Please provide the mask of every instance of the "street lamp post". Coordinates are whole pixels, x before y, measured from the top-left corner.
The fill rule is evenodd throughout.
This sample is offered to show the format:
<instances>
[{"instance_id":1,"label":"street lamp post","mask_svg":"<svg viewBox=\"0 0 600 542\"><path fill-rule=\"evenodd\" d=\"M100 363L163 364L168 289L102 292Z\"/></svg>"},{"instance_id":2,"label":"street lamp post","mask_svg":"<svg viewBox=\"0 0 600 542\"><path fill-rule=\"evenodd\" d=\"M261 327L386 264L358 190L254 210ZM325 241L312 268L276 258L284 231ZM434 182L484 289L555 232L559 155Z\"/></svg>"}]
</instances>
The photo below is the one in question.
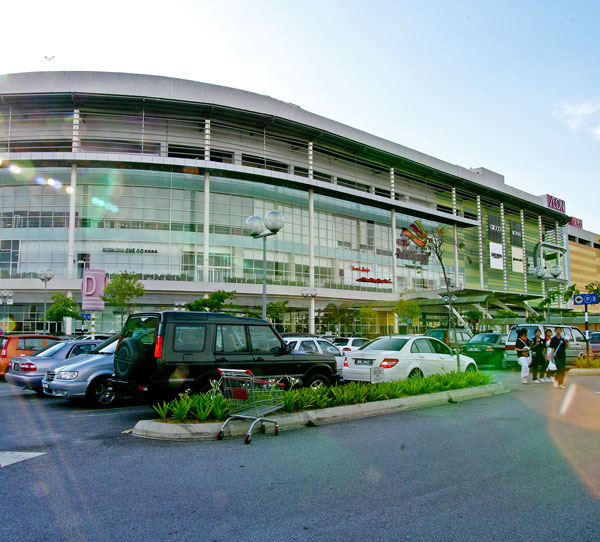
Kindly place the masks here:
<instances>
[{"instance_id":1,"label":"street lamp post","mask_svg":"<svg viewBox=\"0 0 600 542\"><path fill-rule=\"evenodd\" d=\"M545 286L545 290L547 297L549 294L549 282L550 278L557 279L561 275L562 271L559 265L552 265L549 270L549 275L544 266L536 266L535 271L536 276L544 281ZM546 311L546 322L550 324L550 303L547 304Z\"/></svg>"},{"instance_id":2,"label":"street lamp post","mask_svg":"<svg viewBox=\"0 0 600 542\"><path fill-rule=\"evenodd\" d=\"M3 305L3 311L2 324L0 327L3 332L10 330L7 325L6 318L6 305L13 305L13 291L9 290L3 290L0 294L0 300Z\"/></svg>"},{"instance_id":3,"label":"street lamp post","mask_svg":"<svg viewBox=\"0 0 600 542\"><path fill-rule=\"evenodd\" d=\"M456 336L456 332L454 324L454 319L452 318L453 304L457 301L457 297L454 295L447 295L443 296L443 301L449 304L449 327L452 331L454 347L456 353L457 359L457 371L460 372L460 355Z\"/></svg>"},{"instance_id":4,"label":"street lamp post","mask_svg":"<svg viewBox=\"0 0 600 542\"><path fill-rule=\"evenodd\" d=\"M316 333L315 324L314 310L315 298L318 294L316 289L312 288L306 288L301 291L302 296L309 299L309 334L313 335Z\"/></svg>"},{"instance_id":5,"label":"street lamp post","mask_svg":"<svg viewBox=\"0 0 600 542\"><path fill-rule=\"evenodd\" d=\"M256 239L263 238L263 269L262 302L262 318L266 320L266 308L267 304L266 285L266 238L277 234L284 225L284 214L276 210L271 210L266 213L264 219L256 215L250 216L246 221L246 227L252 237Z\"/></svg>"},{"instance_id":6,"label":"street lamp post","mask_svg":"<svg viewBox=\"0 0 600 542\"><path fill-rule=\"evenodd\" d=\"M46 310L47 302L47 283L53 278L55 273L52 269L43 269L38 272L38 277L44 284L44 321L43 332L46 333L47 331Z\"/></svg>"}]
</instances>

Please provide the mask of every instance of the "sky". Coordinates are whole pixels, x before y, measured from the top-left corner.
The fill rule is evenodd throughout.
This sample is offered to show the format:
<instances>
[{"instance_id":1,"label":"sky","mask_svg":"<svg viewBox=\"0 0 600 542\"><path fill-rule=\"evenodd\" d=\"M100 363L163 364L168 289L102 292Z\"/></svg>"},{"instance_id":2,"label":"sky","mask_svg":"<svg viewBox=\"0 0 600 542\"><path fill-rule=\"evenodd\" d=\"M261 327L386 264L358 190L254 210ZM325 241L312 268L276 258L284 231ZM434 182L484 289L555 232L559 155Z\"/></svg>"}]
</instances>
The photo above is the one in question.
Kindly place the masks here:
<instances>
[{"instance_id":1,"label":"sky","mask_svg":"<svg viewBox=\"0 0 600 542\"><path fill-rule=\"evenodd\" d=\"M551 194L566 201L566 214L582 219L584 229L600 233L600 54L600 1L484 0L357 1L351 0L172 0L168 2L125 0L96 2L31 0L2 6L3 29L0 38L0 73L52 70L109 71L161 75L223 85L268 95L454 164L469 167L484 167L504 175L507 184L535 194Z\"/></svg>"}]
</instances>

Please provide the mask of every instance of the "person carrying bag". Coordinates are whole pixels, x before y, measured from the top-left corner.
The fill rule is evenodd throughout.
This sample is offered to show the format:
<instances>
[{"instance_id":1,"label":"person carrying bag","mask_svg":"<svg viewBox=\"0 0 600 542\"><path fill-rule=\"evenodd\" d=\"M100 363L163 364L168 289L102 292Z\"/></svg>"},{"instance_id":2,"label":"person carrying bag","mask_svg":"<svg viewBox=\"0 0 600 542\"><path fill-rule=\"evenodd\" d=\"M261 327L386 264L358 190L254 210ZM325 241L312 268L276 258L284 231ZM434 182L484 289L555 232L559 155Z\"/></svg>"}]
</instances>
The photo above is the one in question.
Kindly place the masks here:
<instances>
[{"instance_id":1,"label":"person carrying bag","mask_svg":"<svg viewBox=\"0 0 600 542\"><path fill-rule=\"evenodd\" d=\"M527 338L528 330L524 328L518 331L518 337L516 341L515 348L518 357L518 361L521 366L521 380L522 384L528 384L529 366L531 362L530 353L530 349Z\"/></svg>"},{"instance_id":2,"label":"person carrying bag","mask_svg":"<svg viewBox=\"0 0 600 542\"><path fill-rule=\"evenodd\" d=\"M552 351L552 357L549 365L548 370L552 370L551 365L554 365L555 374L553 386L556 388L567 388L564 385L565 372L566 368L566 349L569 341L562 337L562 328L556 326L555 334L550 343L550 348Z\"/></svg>"}]
</instances>

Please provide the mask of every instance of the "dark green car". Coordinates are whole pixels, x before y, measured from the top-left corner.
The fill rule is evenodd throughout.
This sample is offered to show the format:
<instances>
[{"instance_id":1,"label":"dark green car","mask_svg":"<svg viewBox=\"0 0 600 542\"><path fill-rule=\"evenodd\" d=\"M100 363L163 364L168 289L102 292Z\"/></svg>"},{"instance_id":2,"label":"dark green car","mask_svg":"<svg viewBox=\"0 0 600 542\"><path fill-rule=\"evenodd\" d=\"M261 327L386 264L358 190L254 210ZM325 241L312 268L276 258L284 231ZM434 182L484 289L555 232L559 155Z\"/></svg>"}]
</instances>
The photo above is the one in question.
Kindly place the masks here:
<instances>
[{"instance_id":1,"label":"dark green car","mask_svg":"<svg viewBox=\"0 0 600 542\"><path fill-rule=\"evenodd\" d=\"M478 366L487 365L492 365L497 368L506 369L507 365L505 354L505 345L507 338L507 333L496 333L491 332L487 333L480 333L473 336L469 341L462 345L462 352L475 360Z\"/></svg>"}]
</instances>

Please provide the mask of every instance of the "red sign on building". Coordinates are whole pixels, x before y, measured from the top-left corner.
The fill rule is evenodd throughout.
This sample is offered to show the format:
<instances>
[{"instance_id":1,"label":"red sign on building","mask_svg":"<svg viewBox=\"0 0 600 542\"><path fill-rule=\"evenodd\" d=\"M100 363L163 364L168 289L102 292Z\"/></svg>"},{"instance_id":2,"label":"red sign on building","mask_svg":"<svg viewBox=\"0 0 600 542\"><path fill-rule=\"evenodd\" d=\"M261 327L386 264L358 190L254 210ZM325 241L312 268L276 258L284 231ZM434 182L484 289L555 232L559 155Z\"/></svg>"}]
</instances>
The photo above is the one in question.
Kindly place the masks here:
<instances>
[{"instance_id":1,"label":"red sign on building","mask_svg":"<svg viewBox=\"0 0 600 542\"><path fill-rule=\"evenodd\" d=\"M555 197L548 194L547 195L547 207L563 213L565 213L565 201Z\"/></svg>"},{"instance_id":2,"label":"red sign on building","mask_svg":"<svg viewBox=\"0 0 600 542\"><path fill-rule=\"evenodd\" d=\"M571 226L581 229L583 229L582 219L577 218L575 217L571 217L569 223Z\"/></svg>"}]
</instances>

